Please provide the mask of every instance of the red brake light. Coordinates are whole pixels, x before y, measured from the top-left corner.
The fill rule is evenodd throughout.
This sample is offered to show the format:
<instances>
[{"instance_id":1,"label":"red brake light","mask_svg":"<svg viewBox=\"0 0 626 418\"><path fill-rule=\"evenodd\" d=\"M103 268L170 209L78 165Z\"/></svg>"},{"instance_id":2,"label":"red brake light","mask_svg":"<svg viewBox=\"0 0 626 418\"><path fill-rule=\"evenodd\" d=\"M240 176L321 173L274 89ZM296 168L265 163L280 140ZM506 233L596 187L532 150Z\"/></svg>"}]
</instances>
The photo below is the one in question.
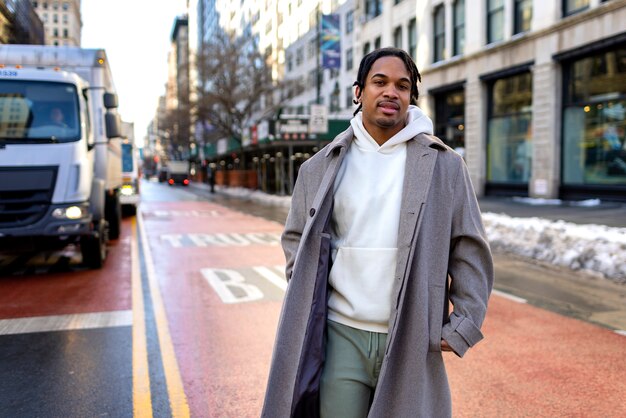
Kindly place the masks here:
<instances>
[{"instance_id":1,"label":"red brake light","mask_svg":"<svg viewBox=\"0 0 626 418\"><path fill-rule=\"evenodd\" d=\"M169 179L168 183L172 185L174 184L174 180L173 179Z\"/></svg>"},{"instance_id":2,"label":"red brake light","mask_svg":"<svg viewBox=\"0 0 626 418\"><path fill-rule=\"evenodd\" d=\"M184 185L188 185L189 184L189 180L188 179L184 179L183 181Z\"/></svg>"}]
</instances>

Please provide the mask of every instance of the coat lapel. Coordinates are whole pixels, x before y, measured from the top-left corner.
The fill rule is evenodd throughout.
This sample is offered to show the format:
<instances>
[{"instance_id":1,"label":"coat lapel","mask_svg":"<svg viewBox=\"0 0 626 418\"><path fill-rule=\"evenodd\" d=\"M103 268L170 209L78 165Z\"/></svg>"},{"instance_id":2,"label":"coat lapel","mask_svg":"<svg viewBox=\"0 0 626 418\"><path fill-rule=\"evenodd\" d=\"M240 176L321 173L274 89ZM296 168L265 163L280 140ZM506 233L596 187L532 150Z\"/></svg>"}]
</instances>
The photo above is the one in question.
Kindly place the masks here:
<instances>
[{"instance_id":1,"label":"coat lapel","mask_svg":"<svg viewBox=\"0 0 626 418\"><path fill-rule=\"evenodd\" d=\"M327 167L310 209L315 211L315 217L312 221L307 223L303 231L303 237L307 237L316 219L320 217L322 213L321 207L326 202L333 203L326 199L329 191L334 185L334 181L338 172L345 153L353 137L353 129L350 127L336 138L329 146L328 150L326 150L325 157L331 159ZM340 149L338 154L332 155L335 149Z\"/></svg>"},{"instance_id":2,"label":"coat lapel","mask_svg":"<svg viewBox=\"0 0 626 418\"><path fill-rule=\"evenodd\" d=\"M413 256L415 246L412 244L419 229L419 225L423 217L421 209L427 198L438 153L436 149L426 146L418 137L408 142L401 206L397 246L398 248L395 280L392 300L396 302L396 310L400 300L399 296L406 277L407 267L410 263ZM395 322L393 315L390 321ZM393 330L393 322L389 330Z\"/></svg>"}]
</instances>

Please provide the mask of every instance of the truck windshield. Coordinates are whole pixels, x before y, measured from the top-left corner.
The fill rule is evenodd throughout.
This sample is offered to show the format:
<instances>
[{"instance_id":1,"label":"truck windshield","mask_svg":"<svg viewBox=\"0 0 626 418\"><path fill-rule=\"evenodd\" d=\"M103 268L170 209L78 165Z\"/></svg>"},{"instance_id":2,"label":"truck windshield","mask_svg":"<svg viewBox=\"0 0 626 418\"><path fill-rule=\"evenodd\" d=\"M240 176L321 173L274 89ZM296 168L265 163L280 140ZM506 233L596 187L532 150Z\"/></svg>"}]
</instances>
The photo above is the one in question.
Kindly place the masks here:
<instances>
[{"instance_id":1,"label":"truck windshield","mask_svg":"<svg viewBox=\"0 0 626 418\"><path fill-rule=\"evenodd\" d=\"M76 141L80 138L79 109L77 91L74 85L66 83L45 82L22 80L0 80L0 142L7 143L30 143L35 142L48 143Z\"/></svg>"}]
</instances>

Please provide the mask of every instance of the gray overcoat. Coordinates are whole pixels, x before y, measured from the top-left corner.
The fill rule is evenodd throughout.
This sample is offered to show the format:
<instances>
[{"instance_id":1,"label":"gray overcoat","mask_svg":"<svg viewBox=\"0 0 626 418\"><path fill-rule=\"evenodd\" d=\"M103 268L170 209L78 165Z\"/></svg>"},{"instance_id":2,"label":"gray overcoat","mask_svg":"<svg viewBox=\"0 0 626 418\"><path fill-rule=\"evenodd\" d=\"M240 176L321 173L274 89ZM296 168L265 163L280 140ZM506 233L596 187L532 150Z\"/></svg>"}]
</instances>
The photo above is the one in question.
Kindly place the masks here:
<instances>
[{"instance_id":1,"label":"gray overcoat","mask_svg":"<svg viewBox=\"0 0 626 418\"><path fill-rule=\"evenodd\" d=\"M440 343L443 337L460 357L483 337L480 330L493 282L493 265L477 202L467 169L461 157L432 135L421 134L408 141L398 238L398 251L386 351L369 417L451 417L451 398ZM287 262L286 272L288 283L278 327L262 416L270 418L297 417L319 417L319 381L324 359L325 329L328 294L328 274L330 267L330 236L328 228L332 208L334 179L354 134L350 127L301 166L282 240ZM449 300L453 305L453 312L448 312Z\"/></svg>"}]
</instances>

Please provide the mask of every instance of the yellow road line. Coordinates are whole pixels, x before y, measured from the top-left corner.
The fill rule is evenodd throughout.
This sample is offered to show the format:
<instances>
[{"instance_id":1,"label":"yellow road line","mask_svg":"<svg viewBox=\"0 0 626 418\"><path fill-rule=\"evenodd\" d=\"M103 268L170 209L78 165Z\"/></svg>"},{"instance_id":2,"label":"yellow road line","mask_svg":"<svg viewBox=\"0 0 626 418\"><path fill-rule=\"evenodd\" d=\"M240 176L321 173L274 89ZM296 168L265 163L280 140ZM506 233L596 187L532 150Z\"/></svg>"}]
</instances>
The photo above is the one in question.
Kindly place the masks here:
<instances>
[{"instance_id":1,"label":"yellow road line","mask_svg":"<svg viewBox=\"0 0 626 418\"><path fill-rule=\"evenodd\" d=\"M143 295L141 278L139 266L139 255L136 222L133 218L132 225L131 256L132 288L132 304L133 316L132 339L133 397L133 415L138 418L153 417L152 407L147 348L145 315Z\"/></svg>"},{"instance_id":2,"label":"yellow road line","mask_svg":"<svg viewBox=\"0 0 626 418\"><path fill-rule=\"evenodd\" d=\"M181 377L169 329L166 313L159 286L154 269L154 265L144 226L144 222L141 214L138 210L137 219L142 239L148 279L158 336L169 399L173 418L186 418L190 416L190 412Z\"/></svg>"}]
</instances>

